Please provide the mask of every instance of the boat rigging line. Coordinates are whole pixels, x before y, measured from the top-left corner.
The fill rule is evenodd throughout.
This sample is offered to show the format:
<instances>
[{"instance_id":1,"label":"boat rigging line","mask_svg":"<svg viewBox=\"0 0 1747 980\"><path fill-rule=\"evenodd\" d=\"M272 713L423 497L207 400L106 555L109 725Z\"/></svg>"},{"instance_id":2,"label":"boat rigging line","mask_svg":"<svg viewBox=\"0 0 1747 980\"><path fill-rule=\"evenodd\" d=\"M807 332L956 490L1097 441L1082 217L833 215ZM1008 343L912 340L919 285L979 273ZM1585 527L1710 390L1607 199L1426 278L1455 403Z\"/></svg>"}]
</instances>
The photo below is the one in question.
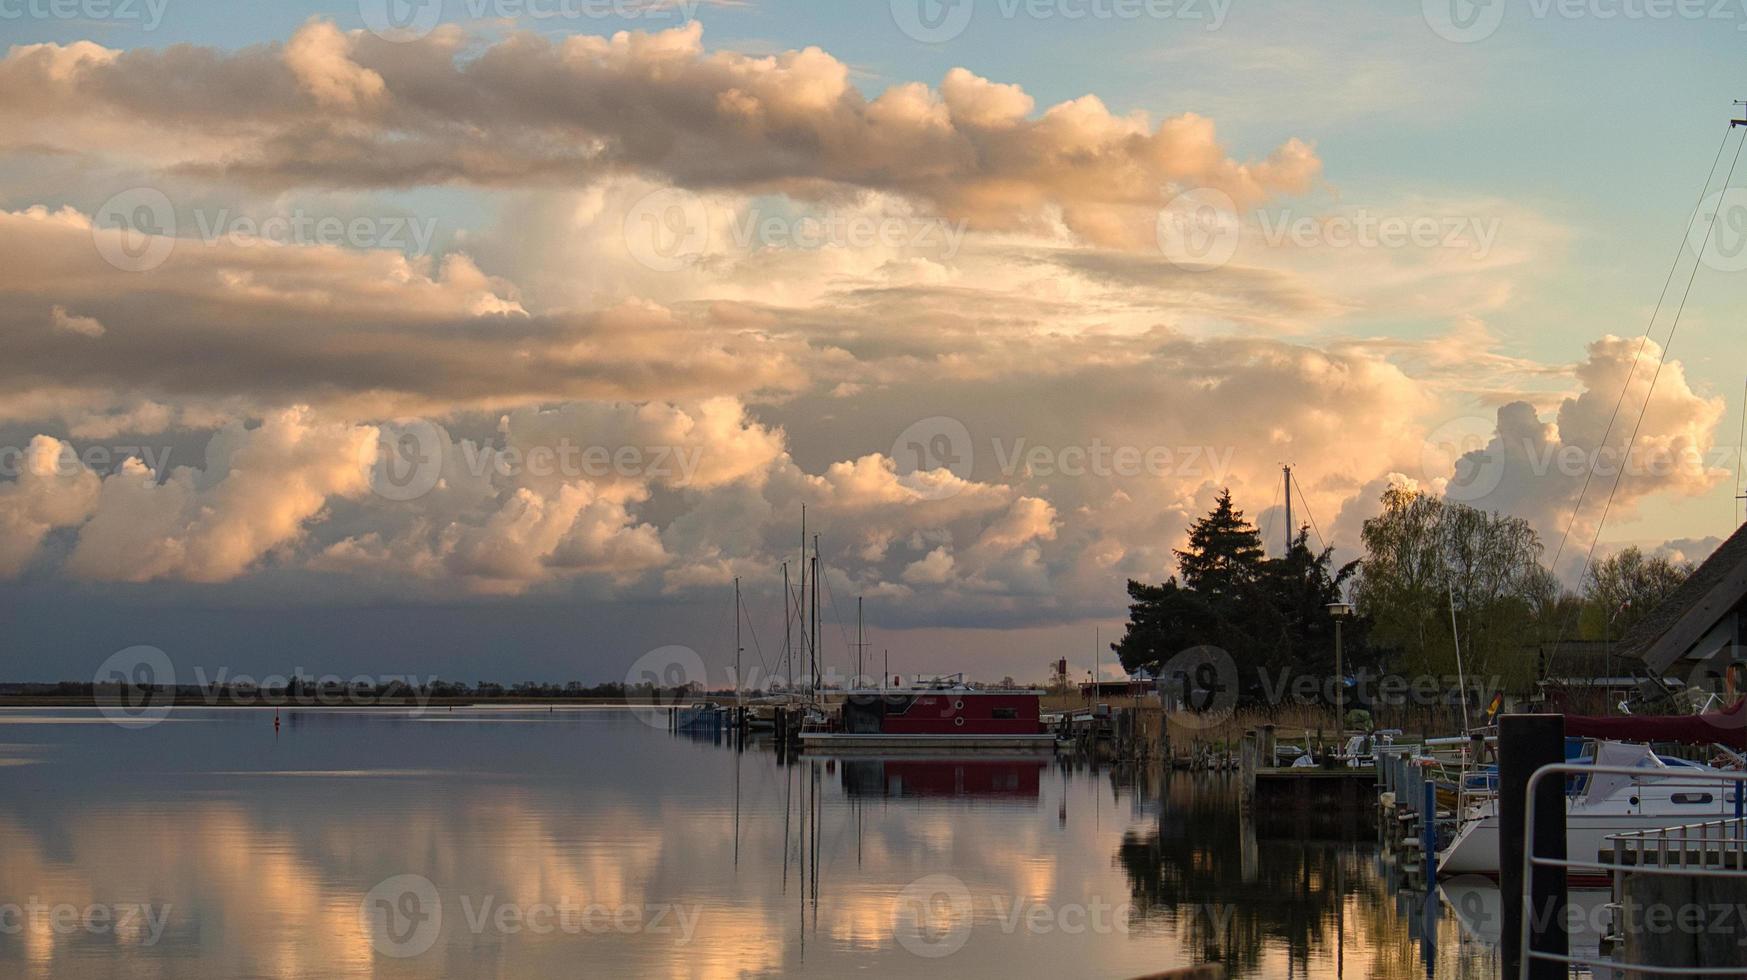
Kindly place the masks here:
<instances>
[{"instance_id":1,"label":"boat rigging line","mask_svg":"<svg viewBox=\"0 0 1747 980\"><path fill-rule=\"evenodd\" d=\"M1747 120L1731 120L1689 220L1683 228L1683 235L1663 288L1615 405L1613 412L1588 466L1584 482L1549 570L1556 574L1557 565L1570 535L1630 385L1633 381L1681 258L1689 245L1693 220L1698 218L1718 162L1735 128L1747 125ZM1578 588L1589 571L1601 535L1662 370L1667 361L1698 271L1715 229L1718 215L1712 214L1682 292L1643 401L1620 459L1577 578ZM1721 188L1725 192L1731 182L1747 138L1745 133L1737 146ZM1563 645L1563 634L1567 630L1563 627L1554 640L1554 651L1548 658L1544 676L1550 676L1553 663ZM1567 613L1566 624L1573 615Z\"/></svg>"},{"instance_id":2,"label":"boat rigging line","mask_svg":"<svg viewBox=\"0 0 1747 980\"><path fill-rule=\"evenodd\" d=\"M1682 235L1651 316L1634 357L1631 370L1622 385L1609 419L1597 447L1597 456L1605 445L1617 421L1620 409L1641 361L1680 262L1689 244L1690 229L1698 216L1728 140L1735 127L1732 121L1725 131L1710 169L1699 192L1689 219L1682 227ZM1578 498L1573 507L1571 515L1549 568L1555 572L1595 473L1595 459L1591 460Z\"/></svg>"},{"instance_id":3,"label":"boat rigging line","mask_svg":"<svg viewBox=\"0 0 1747 980\"><path fill-rule=\"evenodd\" d=\"M1747 384L1744 384L1740 427L1735 464L1735 474L1734 521L1730 528L1738 528L1742 522L1740 502L1744 499L1742 491L1743 457L1747 452Z\"/></svg>"},{"instance_id":4,"label":"boat rigging line","mask_svg":"<svg viewBox=\"0 0 1747 980\"><path fill-rule=\"evenodd\" d=\"M1320 547L1326 550L1328 545L1321 535L1310 509L1308 499L1304 492L1300 481L1288 470L1293 485L1298 489L1299 498L1303 503L1306 516L1313 531L1317 536Z\"/></svg>"},{"instance_id":5,"label":"boat rigging line","mask_svg":"<svg viewBox=\"0 0 1747 980\"><path fill-rule=\"evenodd\" d=\"M757 655L766 680L770 676L771 668L763 653L752 618L740 598L738 576L735 580L736 594L736 603L739 608L738 615L743 618L745 627L754 645L754 651ZM737 693L743 685L740 678L737 675L736 682ZM739 650L744 651L740 648L738 638L735 644ZM738 675L739 671L737 652L737 663L736 670Z\"/></svg>"},{"instance_id":6,"label":"boat rigging line","mask_svg":"<svg viewBox=\"0 0 1747 980\"><path fill-rule=\"evenodd\" d=\"M1662 355L1658 360L1643 402L1621 458L1621 465L1617 466L1608 496L1605 501L1580 574L1587 571L1612 504L1625 471L1625 462L1629 457L1646 415L1656 385L1679 327L1703 254L1708 247L1717 222L1718 215L1713 215L1685 286L1667 338L1664 342ZM1747 133L1737 143L1737 148L1728 173L1722 186L1726 190L1739 161L1743 146L1747 141Z\"/></svg>"},{"instance_id":7,"label":"boat rigging line","mask_svg":"<svg viewBox=\"0 0 1747 980\"><path fill-rule=\"evenodd\" d=\"M849 639L845 623L846 619L838 603L834 592L830 587L828 577L822 576L826 595L837 618L837 625L847 650L858 650L859 645ZM859 685L862 681L858 678L855 683ZM858 619L860 599L858 596Z\"/></svg>"},{"instance_id":8,"label":"boat rigging line","mask_svg":"<svg viewBox=\"0 0 1747 980\"><path fill-rule=\"evenodd\" d=\"M1279 503L1281 484L1276 484L1268 509L1264 511L1263 524L1260 530L1261 539L1265 542L1268 538L1275 507ZM1290 528L1288 528L1288 542L1290 539Z\"/></svg>"}]
</instances>

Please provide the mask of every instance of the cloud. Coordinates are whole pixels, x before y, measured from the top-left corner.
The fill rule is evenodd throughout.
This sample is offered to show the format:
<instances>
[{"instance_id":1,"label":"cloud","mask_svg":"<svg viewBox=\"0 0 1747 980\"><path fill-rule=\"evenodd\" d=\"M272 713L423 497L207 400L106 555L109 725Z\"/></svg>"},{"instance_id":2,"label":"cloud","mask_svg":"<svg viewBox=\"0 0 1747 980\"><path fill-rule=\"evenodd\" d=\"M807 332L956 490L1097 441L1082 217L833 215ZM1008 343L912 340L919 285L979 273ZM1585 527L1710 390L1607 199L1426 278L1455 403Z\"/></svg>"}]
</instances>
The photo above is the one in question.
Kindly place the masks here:
<instances>
[{"instance_id":1,"label":"cloud","mask_svg":"<svg viewBox=\"0 0 1747 980\"><path fill-rule=\"evenodd\" d=\"M566 399L733 394L796 383L791 351L705 312L686 315L640 300L585 312L529 316L514 302L511 284L485 274L463 253L415 261L395 252L318 246L179 241L162 266L143 274L120 270L102 260L92 238L116 233L71 210L0 212L0 323L11 349L0 363L0 418L88 418L94 413L127 413L145 402L174 402L184 410L203 405L222 416L242 408L256 415L304 403L364 417L445 413L462 406L488 410ZM86 331L42 330L42 321L59 315ZM103 328L103 344L92 345L88 323Z\"/></svg>"},{"instance_id":2,"label":"cloud","mask_svg":"<svg viewBox=\"0 0 1747 980\"><path fill-rule=\"evenodd\" d=\"M1084 238L1108 244L1152 243L1154 213L1178 187L1216 187L1243 204L1308 190L1322 166L1310 145L1292 138L1261 159L1241 163L1225 153L1211 120L1188 112L1156 123L1141 114L1117 115L1091 94L1037 111L1023 90L954 69L937 91L917 82L898 84L869 99L850 84L850 67L815 46L764 57L705 49L698 22L660 32L568 36L558 42L522 32L477 50L450 30L401 45L316 20L302 26L285 45L260 45L229 54L193 46L116 52L89 43L18 45L0 63L0 149L99 155L122 145L166 172L238 179L265 187L412 187L460 182L473 185L588 184L610 174L640 173L691 189L732 189L822 200L868 191L893 192L986 230L1040 228L1058 220Z\"/></svg>"},{"instance_id":3,"label":"cloud","mask_svg":"<svg viewBox=\"0 0 1747 980\"><path fill-rule=\"evenodd\" d=\"M245 573L272 549L296 540L332 497L359 494L366 489L367 466L374 456L376 432L368 427L316 423L299 411L286 411L251 429L235 423L218 430L207 447L207 468L177 467L167 474L153 474L140 459L128 459L117 472L104 479L90 520L80 527L77 543L66 563L66 572L79 578L140 582L168 578L205 582L224 581Z\"/></svg>"},{"instance_id":4,"label":"cloud","mask_svg":"<svg viewBox=\"0 0 1747 980\"><path fill-rule=\"evenodd\" d=\"M1227 486L1278 547L1280 464L1293 463L1304 493L1293 509L1349 554L1384 482L1411 477L1442 492L1462 451L1517 444L1495 505L1553 519L1573 490L1516 479L1524 463L1586 440L1622 373L1618 346L1605 343L1578 367L1516 355L1484 318L1510 300L1527 263L1559 243L1559 229L1506 201L1385 194L1368 210L1335 197L1285 206L1277 198L1322 193L1318 155L1294 139L1245 162L1232 157L1206 116L1119 114L1092 95L1041 108L1023 88L954 68L941 81L863 93L845 64L816 47L765 56L706 50L697 28L554 40L523 34L481 44L452 30L396 45L315 20L284 43L227 52L193 46L115 51L91 44L18 46L0 62L0 152L76 158L91 187L0 215L0 424L58 445L150 434L206 449L202 467L57 476L69 510L44 513L43 485L0 481L0 514L19 529L0 574L133 581L193 581L214 596L250 588L433 601L470 594L682 601L741 580L774 593L806 507L834 593L886 598L902 622L1007 627L1120 613L1122 578L1163 579L1189 523ZM1365 215L1467 218L1503 230L1484 255L1438 248L1301 247L1265 233L1290 217L1316 229ZM1223 189L1246 214L1237 256L1212 272L1180 269L1155 247L1159 204L1194 185ZM211 233L211 228L313 206L320 213L441 217L444 233L411 250ZM1670 365L1642 441L1666 451L1710 447L1715 411ZM67 207L140 183L166 190L180 234L143 234ZM417 433L434 434L435 482L408 500L371 486L371 464ZM914 468L913 424L956 421L970 439L956 465ZM903 231L871 242L765 240L808 222ZM1427 434L1461 411L1482 440L1427 466ZM682 211L688 254L670 257L637 236ZM1621 501L1704 488L1704 475L1632 482ZM121 245L163 256L144 272L110 264Z\"/></svg>"},{"instance_id":5,"label":"cloud","mask_svg":"<svg viewBox=\"0 0 1747 980\"><path fill-rule=\"evenodd\" d=\"M94 318L69 314L64 307L56 305L51 307L51 317L54 329L64 332L92 338L100 337L106 332L104 326Z\"/></svg>"},{"instance_id":6,"label":"cloud","mask_svg":"<svg viewBox=\"0 0 1747 980\"><path fill-rule=\"evenodd\" d=\"M654 184L616 178L584 191L519 195L494 226L443 257L308 244L179 239L163 264L142 275L109 266L92 243L113 232L70 210L2 213L0 327L19 337L0 414L21 424L45 418L95 439L130 432L223 429L298 410L307 423L396 432L399 416L425 417L443 431L443 479L415 502L347 491L300 503L298 520L227 562L186 560L193 505L176 489L98 509L143 517L93 519L92 541L120 540L125 528L151 529L151 539L111 551L110 577L232 580L282 570L404 596L575 590L602 597L685 596L743 578L749 587L779 579L804 503L845 591L902 599L912 620L985 624L1062 621L1111 610L1125 576L1156 580L1172 573L1184 528L1228 485L1258 520L1277 493L1280 462L1294 461L1320 529L1345 546L1342 510L1381 475L1418 468L1427 425L1462 378L1453 351L1491 352L1498 341L1477 324L1425 342L1283 340L1346 309L1318 280L1290 270L1236 265L1197 277L1153 256L1079 245L1062 228L1043 234L971 234L953 256L909 244L794 249L734 241L734 223L803 205L711 192L713 242L689 267L659 274L626 252L623 217ZM960 420L974 442L968 468L908 469L898 434L928 416ZM565 447L666 453L665 463L576 474L530 472L526 452ZM55 304L102 319L103 344L42 330L42 316ZM885 193L836 210L838 217L917 217L904 198ZM1488 367L1497 379L1556 378L1560 367L1499 356ZM1014 93L971 86L952 97L991 102L977 112L998 115ZM1153 463L1122 473L1084 468L1118 449ZM62 573L88 576L104 565L91 544Z\"/></svg>"},{"instance_id":7,"label":"cloud","mask_svg":"<svg viewBox=\"0 0 1747 980\"><path fill-rule=\"evenodd\" d=\"M1543 419L1530 402L1516 401L1499 407L1489 439L1460 454L1454 470L1426 472L1435 487L1463 503L1526 517L1554 551L1569 526L1575 541L1587 543L1605 514L1610 525L1633 518L1642 502L1655 495L1699 496L1719 485L1729 474L1712 456L1725 401L1695 392L1680 361L1667 359L1657 343L1608 335L1587 345L1587 357L1573 372L1580 391L1562 400L1552 420ZM1457 437L1483 431L1483 426L1457 420L1438 430ZM1447 446L1427 456L1430 461L1452 458Z\"/></svg>"},{"instance_id":8,"label":"cloud","mask_svg":"<svg viewBox=\"0 0 1747 980\"><path fill-rule=\"evenodd\" d=\"M701 562L706 553L719 560L724 539L675 519L666 530L634 514L657 491L683 493L703 506L738 485L757 491L783 455L782 435L748 419L742 406L730 399L710 399L689 407L667 403L575 403L552 409L521 409L499 418L494 437L481 443L429 427L438 445L430 491L405 499L367 497L323 536L331 540L311 561L319 571L388 573L438 584L455 581L471 592L512 593L565 579L592 577L629 588L647 572ZM380 429L386 452L398 428L386 425ZM694 569L676 575L714 581Z\"/></svg>"},{"instance_id":9,"label":"cloud","mask_svg":"<svg viewBox=\"0 0 1747 980\"><path fill-rule=\"evenodd\" d=\"M352 61L350 40L330 22L311 20L293 36L284 51L284 62L302 87L319 104L340 110L355 111L365 109L385 92L385 84L381 75Z\"/></svg>"},{"instance_id":10,"label":"cloud","mask_svg":"<svg viewBox=\"0 0 1747 980\"><path fill-rule=\"evenodd\" d=\"M37 435L22 452L13 453L8 461L16 465L16 478L0 484L0 579L17 578L36 556L47 534L57 528L76 526L86 520L97 502L100 479L79 461L68 444L48 436Z\"/></svg>"},{"instance_id":11,"label":"cloud","mask_svg":"<svg viewBox=\"0 0 1747 980\"><path fill-rule=\"evenodd\" d=\"M906 566L901 576L904 582L915 585L936 585L943 584L949 580L952 574L955 561L948 548L944 546L935 548L922 558Z\"/></svg>"},{"instance_id":12,"label":"cloud","mask_svg":"<svg viewBox=\"0 0 1747 980\"><path fill-rule=\"evenodd\" d=\"M1695 565L1704 561L1722 544L1722 538L1715 536L1707 536L1703 538L1683 538L1669 539L1654 548L1651 553L1677 563L1690 563Z\"/></svg>"},{"instance_id":13,"label":"cloud","mask_svg":"<svg viewBox=\"0 0 1747 980\"><path fill-rule=\"evenodd\" d=\"M516 591L521 585L546 578L554 569L629 574L659 566L668 559L653 525L631 523L625 504L636 495L624 489L603 492L592 484L572 482L560 485L549 498L527 487L519 488L482 527L460 530L447 557L448 570L463 578L481 582L487 591Z\"/></svg>"}]
</instances>

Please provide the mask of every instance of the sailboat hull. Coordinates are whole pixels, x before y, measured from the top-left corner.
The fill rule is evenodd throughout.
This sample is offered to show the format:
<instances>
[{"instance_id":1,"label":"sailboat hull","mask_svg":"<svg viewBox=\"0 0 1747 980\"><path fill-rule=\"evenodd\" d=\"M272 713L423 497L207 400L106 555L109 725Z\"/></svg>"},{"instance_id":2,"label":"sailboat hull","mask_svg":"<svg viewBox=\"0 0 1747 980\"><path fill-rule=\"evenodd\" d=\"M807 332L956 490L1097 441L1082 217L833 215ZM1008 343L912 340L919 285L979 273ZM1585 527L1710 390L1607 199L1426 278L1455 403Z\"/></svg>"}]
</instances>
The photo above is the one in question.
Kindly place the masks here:
<instances>
[{"instance_id":1,"label":"sailboat hull","mask_svg":"<svg viewBox=\"0 0 1747 980\"><path fill-rule=\"evenodd\" d=\"M1725 813L1722 807L1694 807L1684 812L1624 813L1587 812L1574 806L1566 816L1567 857L1572 861L1594 862L1603 851L1612 849L1608 836L1635 831L1656 830L1673 825L1714 819L1734 813L1731 805ZM1467 823L1438 860L1439 877L1474 874L1496 877L1499 873L1500 853L1499 819L1493 813Z\"/></svg>"}]
</instances>

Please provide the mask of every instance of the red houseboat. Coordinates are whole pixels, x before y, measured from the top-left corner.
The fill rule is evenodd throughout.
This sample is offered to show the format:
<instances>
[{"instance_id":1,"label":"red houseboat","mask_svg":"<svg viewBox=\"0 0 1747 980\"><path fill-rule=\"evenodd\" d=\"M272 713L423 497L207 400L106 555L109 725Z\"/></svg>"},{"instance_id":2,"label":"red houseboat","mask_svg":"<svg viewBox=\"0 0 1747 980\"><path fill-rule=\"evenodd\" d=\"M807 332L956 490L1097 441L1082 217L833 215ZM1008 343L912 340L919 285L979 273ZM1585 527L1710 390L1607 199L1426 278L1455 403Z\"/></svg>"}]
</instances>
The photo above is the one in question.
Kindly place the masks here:
<instances>
[{"instance_id":1,"label":"red houseboat","mask_svg":"<svg viewBox=\"0 0 1747 980\"><path fill-rule=\"evenodd\" d=\"M1039 690L982 690L960 686L945 688L847 691L830 726L800 733L804 748L831 751L896 751L937 748L991 750L1054 751L1054 736L1042 723Z\"/></svg>"}]
</instances>

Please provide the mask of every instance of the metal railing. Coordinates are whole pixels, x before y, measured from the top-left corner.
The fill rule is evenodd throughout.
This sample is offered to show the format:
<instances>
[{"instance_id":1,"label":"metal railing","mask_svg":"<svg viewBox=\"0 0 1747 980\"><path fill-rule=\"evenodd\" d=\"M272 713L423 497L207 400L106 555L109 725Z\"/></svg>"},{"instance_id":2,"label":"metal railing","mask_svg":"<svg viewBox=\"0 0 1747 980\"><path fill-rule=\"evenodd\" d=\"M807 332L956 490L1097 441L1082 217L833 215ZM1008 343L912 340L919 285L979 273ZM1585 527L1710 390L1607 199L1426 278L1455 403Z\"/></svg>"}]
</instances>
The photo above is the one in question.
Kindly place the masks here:
<instances>
[{"instance_id":1,"label":"metal railing","mask_svg":"<svg viewBox=\"0 0 1747 980\"><path fill-rule=\"evenodd\" d=\"M1747 843L1741 841L1747 831L1747 819L1739 816L1698 823L1671 824L1667 827L1608 835L1606 840L1613 842L1616 863L1623 854L1644 855L1649 845L1656 844L1657 863L1632 865L1633 874L1747 879L1740 855L1747 854ZM1531 911L1535 867L1607 872L1613 875L1616 907L1622 886L1620 864L1607 865L1600 860L1600 851L1589 860L1537 856L1533 849L1537 788L1542 780L1552 775L1619 775L1668 787L1716 788L1720 783L1734 783L1733 799L1738 813L1747 788L1747 772L1711 770L1656 769L1647 772L1643 767L1562 763L1542 766L1531 775L1527 785L1521 903L1525 912ZM1577 967L1649 976L1742 976L1742 967L1655 966L1535 950L1531 928L1536 916L1522 915L1520 976L1526 980L1531 965L1536 959ZM1732 824L1732 833L1708 839L1722 855L1726 844L1737 846L1735 867L1729 870L1720 859L1716 868L1702 860L1696 868L1687 860L1691 829ZM1671 843L1681 849L1681 860L1675 864L1665 861Z\"/></svg>"},{"instance_id":2,"label":"metal railing","mask_svg":"<svg viewBox=\"0 0 1747 980\"><path fill-rule=\"evenodd\" d=\"M1629 858L1632 867L1641 867L1649 863L1646 859L1653 856L1655 866L1694 869L1693 860L1697 861L1696 869L1709 868L1714 854L1717 868L1726 868L1733 857L1733 867L1739 872L1747 867L1747 817L1727 817L1718 819L1609 835L1607 839L1614 844L1614 867L1625 867Z\"/></svg>"}]
</instances>

